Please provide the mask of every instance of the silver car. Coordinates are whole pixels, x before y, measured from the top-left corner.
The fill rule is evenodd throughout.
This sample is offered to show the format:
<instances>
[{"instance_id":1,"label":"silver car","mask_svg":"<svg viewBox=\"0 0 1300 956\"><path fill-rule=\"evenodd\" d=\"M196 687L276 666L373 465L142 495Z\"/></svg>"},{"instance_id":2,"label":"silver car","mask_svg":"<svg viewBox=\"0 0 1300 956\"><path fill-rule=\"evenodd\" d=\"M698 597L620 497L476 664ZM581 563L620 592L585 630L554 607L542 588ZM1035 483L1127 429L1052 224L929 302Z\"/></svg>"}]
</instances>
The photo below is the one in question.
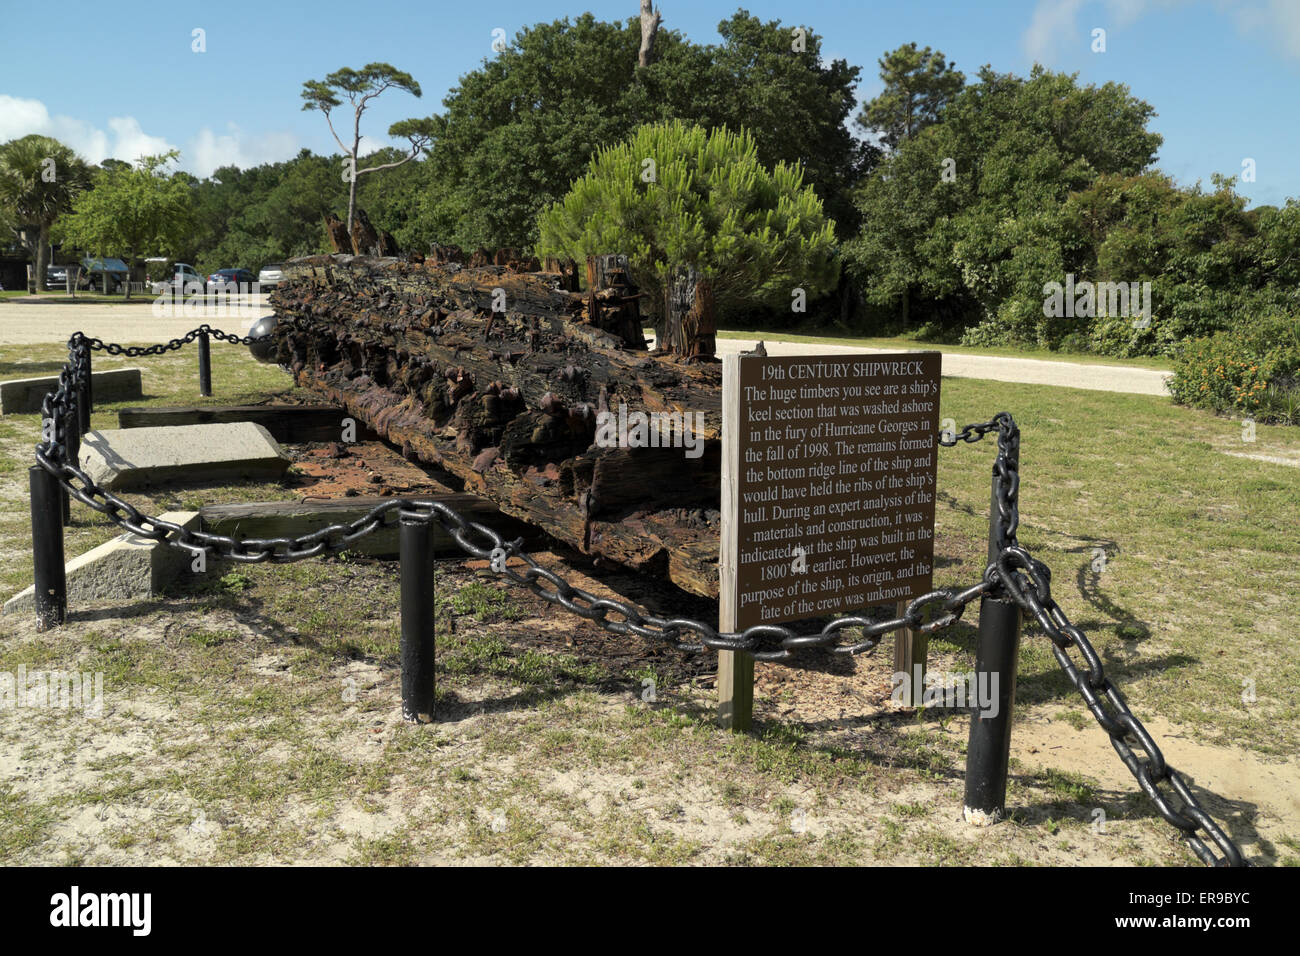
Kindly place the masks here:
<instances>
[{"instance_id":1,"label":"silver car","mask_svg":"<svg viewBox=\"0 0 1300 956\"><path fill-rule=\"evenodd\" d=\"M282 263L271 263L263 266L259 272L257 280L260 287L264 289L277 285L283 280Z\"/></svg>"}]
</instances>

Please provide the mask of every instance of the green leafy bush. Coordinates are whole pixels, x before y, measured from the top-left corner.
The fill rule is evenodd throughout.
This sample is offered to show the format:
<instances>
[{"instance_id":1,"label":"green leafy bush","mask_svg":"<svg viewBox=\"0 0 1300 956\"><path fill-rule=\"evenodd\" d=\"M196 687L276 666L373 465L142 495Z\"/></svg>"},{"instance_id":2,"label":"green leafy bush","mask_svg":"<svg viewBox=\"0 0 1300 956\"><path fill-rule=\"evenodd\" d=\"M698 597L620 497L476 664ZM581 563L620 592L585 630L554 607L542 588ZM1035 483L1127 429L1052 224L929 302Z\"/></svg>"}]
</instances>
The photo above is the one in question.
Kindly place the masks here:
<instances>
[{"instance_id":1,"label":"green leafy bush","mask_svg":"<svg viewBox=\"0 0 1300 956\"><path fill-rule=\"evenodd\" d=\"M628 254L633 279L644 288L660 286L660 294L647 304L653 307L667 299L665 291L676 267L690 265L712 280L715 295L723 306L743 304L790 307L792 288L804 288L810 297L834 287L837 263L834 259L834 227L814 189L804 184L802 167L778 163L770 169L760 162L755 142L748 130L711 129L675 122L640 126L628 140L598 150L585 175L574 182L568 194L540 215L538 254L582 258L614 250Z\"/></svg>"},{"instance_id":2,"label":"green leafy bush","mask_svg":"<svg viewBox=\"0 0 1300 956\"><path fill-rule=\"evenodd\" d=\"M1300 319L1292 316L1277 316L1262 320L1238 323L1231 329L1188 343L1176 358L1174 375L1169 387L1176 402L1221 412L1238 412L1270 421L1284 421L1293 414L1296 392L1300 390Z\"/></svg>"}]
</instances>

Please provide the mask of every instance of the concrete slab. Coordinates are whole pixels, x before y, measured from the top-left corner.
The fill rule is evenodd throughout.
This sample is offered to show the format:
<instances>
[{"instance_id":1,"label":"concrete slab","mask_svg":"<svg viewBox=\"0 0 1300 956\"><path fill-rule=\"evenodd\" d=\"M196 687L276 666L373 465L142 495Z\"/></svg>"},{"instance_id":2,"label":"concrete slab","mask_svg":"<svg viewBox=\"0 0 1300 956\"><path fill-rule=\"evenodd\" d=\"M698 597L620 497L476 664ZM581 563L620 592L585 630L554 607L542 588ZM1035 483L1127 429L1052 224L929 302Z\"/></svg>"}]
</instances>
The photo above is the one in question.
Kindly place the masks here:
<instances>
[{"instance_id":1,"label":"concrete slab","mask_svg":"<svg viewBox=\"0 0 1300 956\"><path fill-rule=\"evenodd\" d=\"M45 395L58 387L58 376L17 379L0 382L0 414L22 414L39 413ZM143 397L142 390L141 368L126 368L97 371L92 371L92 398L97 404L139 399Z\"/></svg>"},{"instance_id":2,"label":"concrete slab","mask_svg":"<svg viewBox=\"0 0 1300 956\"><path fill-rule=\"evenodd\" d=\"M65 564L69 607L75 609L76 605L105 600L139 600L157 595L167 583L190 571L192 556L187 551L127 532L75 558ZM3 604L4 615L34 610L34 588L30 586ZM194 530L199 530L199 513L192 511L164 513L160 518Z\"/></svg>"},{"instance_id":3,"label":"concrete slab","mask_svg":"<svg viewBox=\"0 0 1300 956\"><path fill-rule=\"evenodd\" d=\"M97 483L110 490L145 487L178 481L205 482L244 478L271 480L280 478L291 464L290 460L265 428L254 423L240 422L193 425L95 430L86 433L81 439L80 461L83 468Z\"/></svg>"}]
</instances>

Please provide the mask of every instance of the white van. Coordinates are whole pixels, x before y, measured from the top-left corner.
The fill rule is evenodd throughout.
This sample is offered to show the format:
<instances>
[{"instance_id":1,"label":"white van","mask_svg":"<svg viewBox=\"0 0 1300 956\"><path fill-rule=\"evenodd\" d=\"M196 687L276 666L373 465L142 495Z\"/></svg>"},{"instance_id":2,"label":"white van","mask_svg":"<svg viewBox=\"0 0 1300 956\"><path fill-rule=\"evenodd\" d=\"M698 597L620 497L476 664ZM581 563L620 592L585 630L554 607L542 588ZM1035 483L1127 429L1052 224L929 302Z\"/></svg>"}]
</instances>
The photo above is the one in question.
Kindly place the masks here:
<instances>
[{"instance_id":1,"label":"white van","mask_svg":"<svg viewBox=\"0 0 1300 956\"><path fill-rule=\"evenodd\" d=\"M191 266L184 263L176 263L173 268L173 274L170 280L154 283L154 292L159 295L170 287L183 295L202 295L205 291L205 278Z\"/></svg>"}]
</instances>

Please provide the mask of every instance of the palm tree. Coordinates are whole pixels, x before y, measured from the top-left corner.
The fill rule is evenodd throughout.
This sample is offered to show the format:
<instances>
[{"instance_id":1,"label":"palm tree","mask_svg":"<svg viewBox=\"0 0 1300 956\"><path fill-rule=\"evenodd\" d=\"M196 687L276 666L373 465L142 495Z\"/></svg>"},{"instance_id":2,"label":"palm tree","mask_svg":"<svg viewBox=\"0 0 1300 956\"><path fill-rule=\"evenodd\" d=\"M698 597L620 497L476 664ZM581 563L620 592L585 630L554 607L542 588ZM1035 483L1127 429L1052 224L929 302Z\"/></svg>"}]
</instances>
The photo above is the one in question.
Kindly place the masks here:
<instances>
[{"instance_id":1,"label":"palm tree","mask_svg":"<svg viewBox=\"0 0 1300 956\"><path fill-rule=\"evenodd\" d=\"M51 228L59 216L69 210L76 195L90 185L89 167L73 150L53 138L32 134L0 145L0 203L7 211L11 229L21 237L35 261L36 289L40 292L44 283ZM39 228L35 241L26 229L34 225Z\"/></svg>"}]
</instances>

